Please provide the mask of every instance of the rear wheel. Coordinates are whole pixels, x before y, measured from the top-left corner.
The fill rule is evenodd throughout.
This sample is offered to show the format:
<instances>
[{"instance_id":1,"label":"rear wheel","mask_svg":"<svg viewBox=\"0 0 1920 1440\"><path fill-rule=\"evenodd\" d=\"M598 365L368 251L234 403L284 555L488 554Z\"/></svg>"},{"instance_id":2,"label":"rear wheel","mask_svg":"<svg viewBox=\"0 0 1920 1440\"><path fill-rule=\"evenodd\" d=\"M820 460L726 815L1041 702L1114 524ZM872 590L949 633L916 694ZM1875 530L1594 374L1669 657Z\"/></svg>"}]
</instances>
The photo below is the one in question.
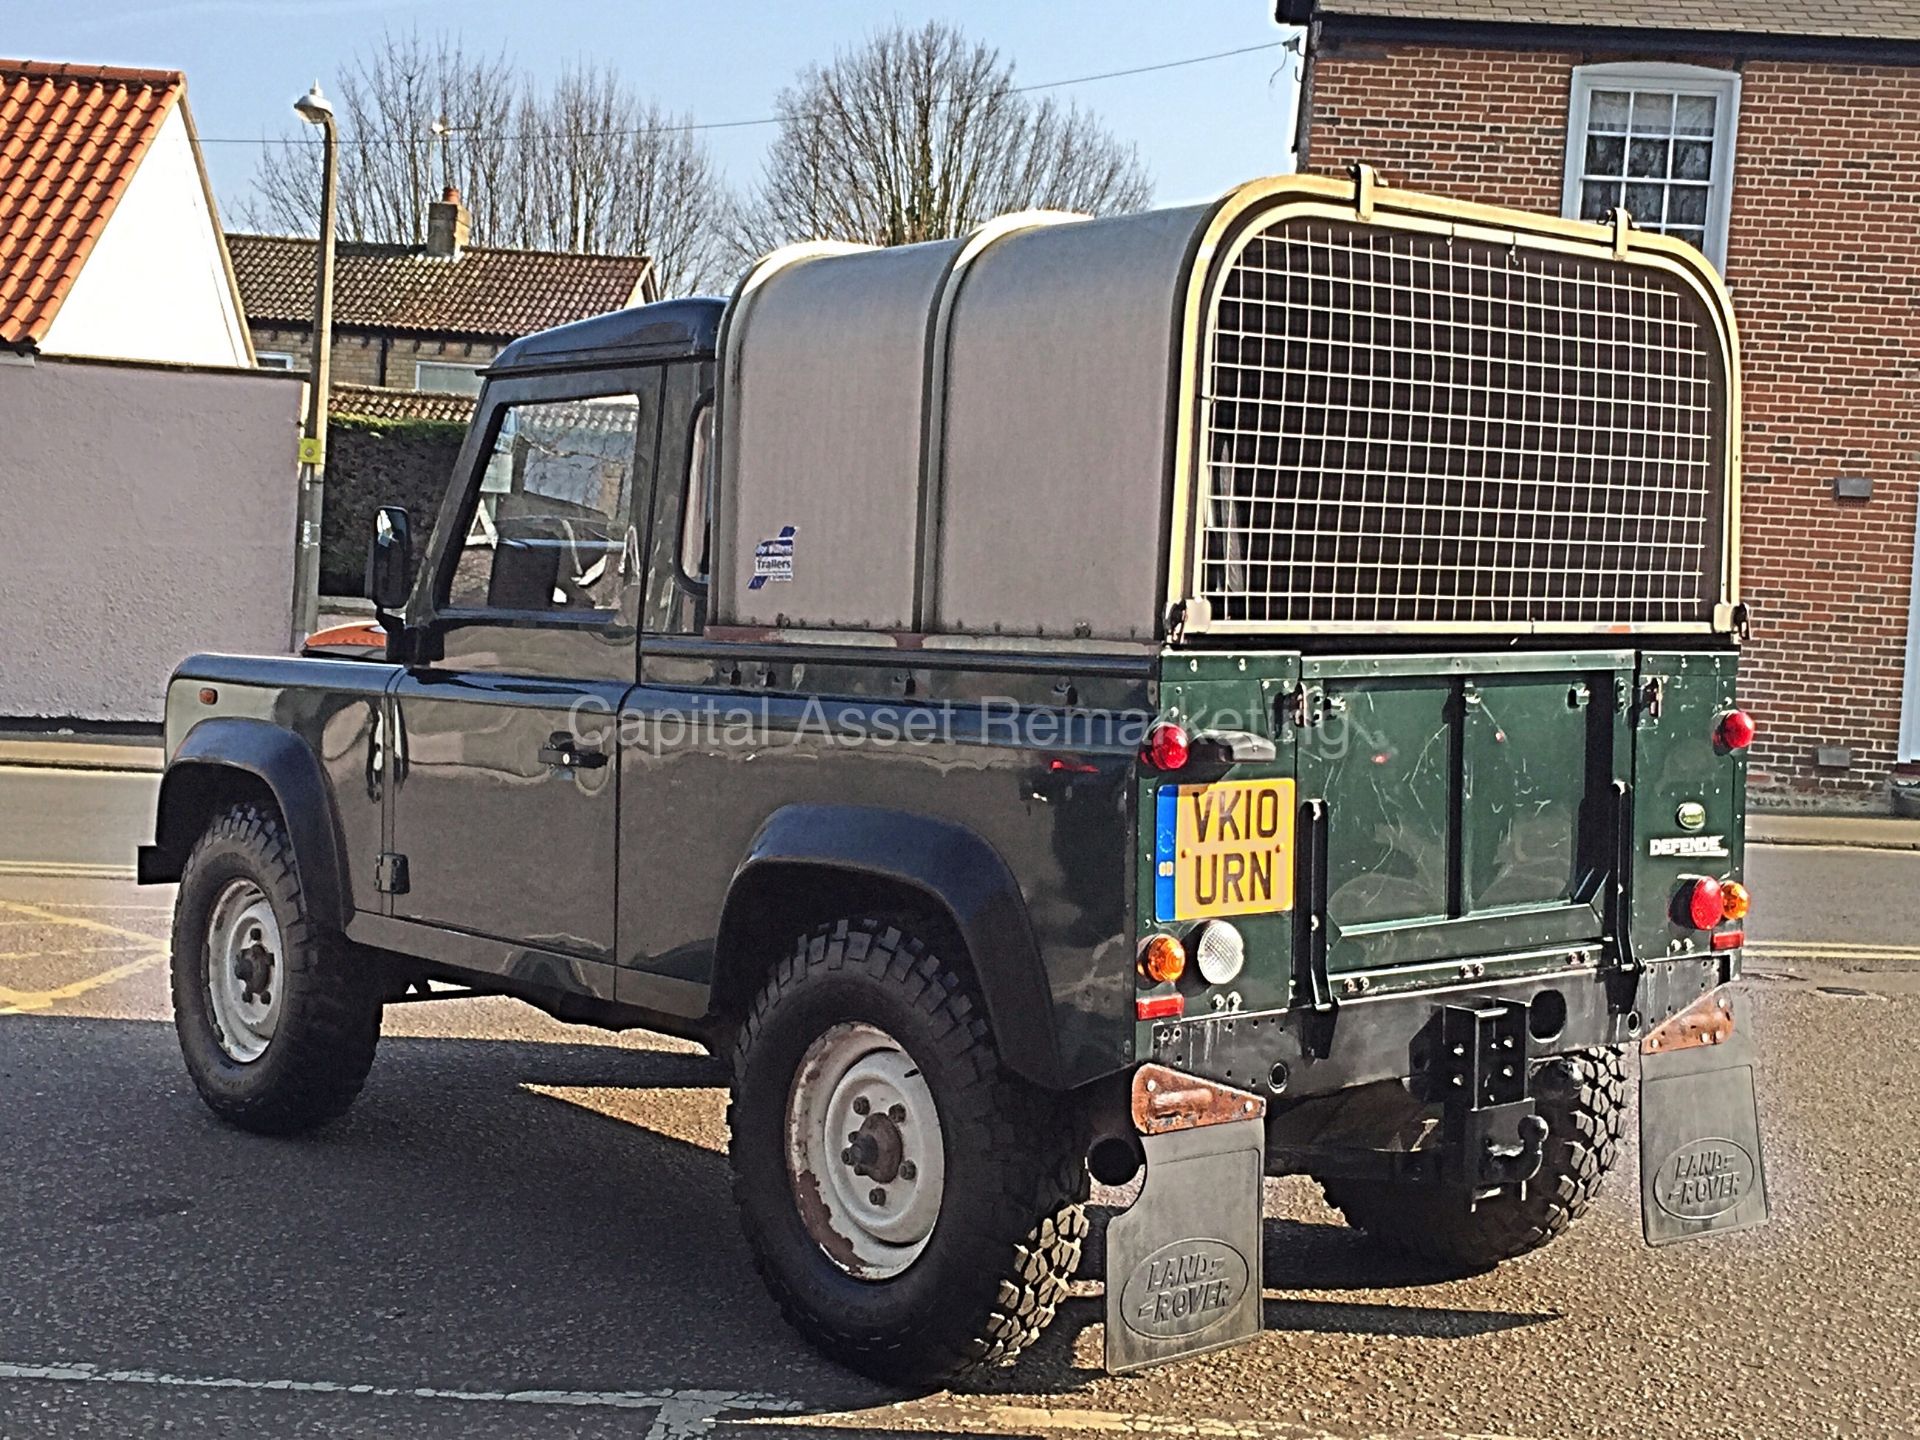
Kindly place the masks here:
<instances>
[{"instance_id":1,"label":"rear wheel","mask_svg":"<svg viewBox=\"0 0 1920 1440\"><path fill-rule=\"evenodd\" d=\"M829 1357L879 1379L912 1384L942 1383L976 1367L1012 1359L1048 1325L1076 1267L1086 1230L1084 1136L1056 1102L1003 1070L969 978L911 930L881 918L836 921L799 940L756 997L739 1033L730 1121L734 1189L757 1268L789 1322Z\"/></svg>"},{"instance_id":2,"label":"rear wheel","mask_svg":"<svg viewBox=\"0 0 1920 1440\"><path fill-rule=\"evenodd\" d=\"M231 807L210 823L185 863L176 902L172 940L172 995L176 1028L187 1068L205 1103L225 1120L262 1133L289 1134L310 1128L343 1113L360 1091L372 1061L383 1004L373 975L320 930L307 910L290 842L278 814L248 802Z\"/></svg>"},{"instance_id":3,"label":"rear wheel","mask_svg":"<svg viewBox=\"0 0 1920 1440\"><path fill-rule=\"evenodd\" d=\"M1447 1267L1481 1270L1536 1249L1557 1237L1588 1208L1619 1156L1626 1104L1626 1071L1620 1051L1603 1047L1554 1058L1537 1067L1531 1079L1537 1112L1549 1125L1541 1169L1523 1188L1511 1187L1476 1203L1461 1190L1427 1185L1328 1179L1321 1183L1329 1204L1341 1211L1348 1222L1393 1249Z\"/></svg>"}]
</instances>

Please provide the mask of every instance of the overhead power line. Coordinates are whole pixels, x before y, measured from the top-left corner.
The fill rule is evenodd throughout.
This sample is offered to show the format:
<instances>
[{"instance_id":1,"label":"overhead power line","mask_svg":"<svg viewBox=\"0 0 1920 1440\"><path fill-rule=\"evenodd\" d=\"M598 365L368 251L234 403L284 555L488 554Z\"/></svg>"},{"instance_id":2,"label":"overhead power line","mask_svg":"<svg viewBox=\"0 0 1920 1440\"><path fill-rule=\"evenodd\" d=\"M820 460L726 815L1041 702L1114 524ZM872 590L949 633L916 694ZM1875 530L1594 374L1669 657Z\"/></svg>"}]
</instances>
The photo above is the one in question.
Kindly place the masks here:
<instances>
[{"instance_id":1,"label":"overhead power line","mask_svg":"<svg viewBox=\"0 0 1920 1440\"><path fill-rule=\"evenodd\" d=\"M1019 94L1047 91L1138 75L1193 66L1264 51L1298 48L1298 40L1281 40L1173 60L1026 85L999 87L992 93ZM506 132L491 138L501 140L633 135L656 133L717 131L779 125L790 117L770 116L722 121L673 123L605 130L575 130L555 132ZM338 140L342 147L417 144L434 137L426 136L384 136ZM285 141L266 137L200 137L199 144L264 145L280 144Z\"/></svg>"}]
</instances>

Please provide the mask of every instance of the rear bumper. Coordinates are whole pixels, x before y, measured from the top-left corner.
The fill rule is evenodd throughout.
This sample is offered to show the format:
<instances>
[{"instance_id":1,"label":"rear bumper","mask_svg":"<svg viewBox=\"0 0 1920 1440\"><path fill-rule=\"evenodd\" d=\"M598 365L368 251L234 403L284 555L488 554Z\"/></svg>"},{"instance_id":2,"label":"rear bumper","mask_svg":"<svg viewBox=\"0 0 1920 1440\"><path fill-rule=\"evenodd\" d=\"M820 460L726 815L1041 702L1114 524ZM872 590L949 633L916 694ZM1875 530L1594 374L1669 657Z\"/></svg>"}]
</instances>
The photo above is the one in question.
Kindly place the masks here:
<instances>
[{"instance_id":1,"label":"rear bumper","mask_svg":"<svg viewBox=\"0 0 1920 1440\"><path fill-rule=\"evenodd\" d=\"M1473 1185L1500 1181L1479 1163L1487 1138L1502 1146L1524 1142L1530 1062L1594 1047L1627 1045L1738 973L1738 952L1660 960L1640 970L1570 967L1524 976L1344 1000L1319 1011L1308 1006L1261 1014L1226 1012L1154 1025L1151 1053L1143 1059L1263 1095L1270 1101L1269 1168L1272 1172L1416 1173ZM1471 1041L1477 1013L1488 1043L1506 1047L1485 1075L1456 1079L1458 1067L1480 1051ZM1446 1158L1448 1139L1470 1140L1474 1156ZM1522 1055L1529 1064L1516 1064L1504 1085L1499 1070ZM1416 1142L1409 1138L1437 1125L1441 1133Z\"/></svg>"}]
</instances>

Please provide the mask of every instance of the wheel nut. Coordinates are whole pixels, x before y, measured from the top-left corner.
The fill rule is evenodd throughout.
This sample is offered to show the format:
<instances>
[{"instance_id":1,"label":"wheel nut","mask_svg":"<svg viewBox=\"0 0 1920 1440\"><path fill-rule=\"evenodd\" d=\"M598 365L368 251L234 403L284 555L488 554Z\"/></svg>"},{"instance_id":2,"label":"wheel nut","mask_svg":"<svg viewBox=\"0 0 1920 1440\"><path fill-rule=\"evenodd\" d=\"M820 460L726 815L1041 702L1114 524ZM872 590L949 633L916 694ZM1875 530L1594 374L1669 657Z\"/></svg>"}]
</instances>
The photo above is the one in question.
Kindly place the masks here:
<instances>
[{"instance_id":1,"label":"wheel nut","mask_svg":"<svg viewBox=\"0 0 1920 1440\"><path fill-rule=\"evenodd\" d=\"M904 1106L897 1103L889 1107L887 1114L889 1119L897 1123L904 1121L906 1117Z\"/></svg>"},{"instance_id":2,"label":"wheel nut","mask_svg":"<svg viewBox=\"0 0 1920 1440\"><path fill-rule=\"evenodd\" d=\"M903 1160L900 1164L898 1174L901 1179L911 1181L917 1179L917 1166L910 1160Z\"/></svg>"},{"instance_id":3,"label":"wheel nut","mask_svg":"<svg viewBox=\"0 0 1920 1440\"><path fill-rule=\"evenodd\" d=\"M852 1108L855 1114L864 1116L870 1112L870 1102L864 1097L856 1097L852 1103Z\"/></svg>"},{"instance_id":4,"label":"wheel nut","mask_svg":"<svg viewBox=\"0 0 1920 1440\"><path fill-rule=\"evenodd\" d=\"M869 1201L876 1206L883 1206L887 1199L887 1192L882 1188L876 1187L869 1192Z\"/></svg>"},{"instance_id":5,"label":"wheel nut","mask_svg":"<svg viewBox=\"0 0 1920 1440\"><path fill-rule=\"evenodd\" d=\"M841 1154L841 1160L843 1164L850 1166L854 1165L856 1158L854 1150L850 1147L843 1150Z\"/></svg>"}]
</instances>

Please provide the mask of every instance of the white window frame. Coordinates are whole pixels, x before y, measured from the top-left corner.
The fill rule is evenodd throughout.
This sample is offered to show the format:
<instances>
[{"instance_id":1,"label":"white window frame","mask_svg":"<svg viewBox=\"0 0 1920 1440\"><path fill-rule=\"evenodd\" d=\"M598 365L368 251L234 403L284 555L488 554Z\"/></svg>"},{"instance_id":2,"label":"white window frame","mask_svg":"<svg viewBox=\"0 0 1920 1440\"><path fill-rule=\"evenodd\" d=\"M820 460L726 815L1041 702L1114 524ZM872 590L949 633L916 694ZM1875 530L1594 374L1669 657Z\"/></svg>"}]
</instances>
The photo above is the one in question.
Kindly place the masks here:
<instances>
[{"instance_id":1,"label":"white window frame","mask_svg":"<svg viewBox=\"0 0 1920 1440\"><path fill-rule=\"evenodd\" d=\"M478 395L479 391L478 377L485 364L435 359L416 359L414 388L417 392L445 394ZM422 371L429 367L467 372L476 377L475 387L470 391L449 391L429 386L422 381Z\"/></svg>"},{"instance_id":2,"label":"white window frame","mask_svg":"<svg viewBox=\"0 0 1920 1440\"><path fill-rule=\"evenodd\" d=\"M256 350L256 361L259 368L293 371L297 367L294 353L269 350Z\"/></svg>"},{"instance_id":3,"label":"white window frame","mask_svg":"<svg viewBox=\"0 0 1920 1440\"><path fill-rule=\"evenodd\" d=\"M1713 96L1717 100L1714 142L1715 172L1710 183L1705 231L1705 252L1717 269L1725 269L1734 174L1737 163L1736 145L1742 80L1738 72L1684 64L1619 62L1579 66L1573 70L1568 113L1562 212L1565 218L1580 218L1587 142L1586 127L1592 91L1639 88L1676 94Z\"/></svg>"}]
</instances>

